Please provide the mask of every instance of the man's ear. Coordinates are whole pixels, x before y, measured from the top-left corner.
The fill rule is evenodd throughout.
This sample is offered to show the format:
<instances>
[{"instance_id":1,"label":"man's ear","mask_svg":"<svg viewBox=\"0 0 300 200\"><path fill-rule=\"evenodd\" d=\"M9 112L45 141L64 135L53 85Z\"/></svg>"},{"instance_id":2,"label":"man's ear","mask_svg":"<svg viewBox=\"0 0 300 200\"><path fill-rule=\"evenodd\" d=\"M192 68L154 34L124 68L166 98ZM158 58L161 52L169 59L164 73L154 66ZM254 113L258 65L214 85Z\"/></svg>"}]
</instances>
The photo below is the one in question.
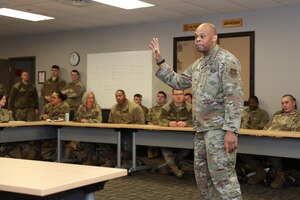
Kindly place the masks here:
<instances>
[{"instance_id":1,"label":"man's ear","mask_svg":"<svg viewBox=\"0 0 300 200\"><path fill-rule=\"evenodd\" d=\"M213 42L216 43L217 43L218 37L217 35L213 35Z\"/></svg>"}]
</instances>

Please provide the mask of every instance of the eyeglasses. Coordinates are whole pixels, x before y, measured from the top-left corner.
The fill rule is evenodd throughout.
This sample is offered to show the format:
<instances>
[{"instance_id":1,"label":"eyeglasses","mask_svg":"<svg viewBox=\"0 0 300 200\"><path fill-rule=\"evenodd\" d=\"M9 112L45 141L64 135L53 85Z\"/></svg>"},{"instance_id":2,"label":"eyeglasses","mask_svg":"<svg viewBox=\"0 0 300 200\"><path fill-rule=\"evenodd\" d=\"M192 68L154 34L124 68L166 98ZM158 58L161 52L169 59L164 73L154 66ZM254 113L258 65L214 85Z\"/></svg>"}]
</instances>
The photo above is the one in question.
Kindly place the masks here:
<instances>
[{"instance_id":1,"label":"eyeglasses","mask_svg":"<svg viewBox=\"0 0 300 200\"><path fill-rule=\"evenodd\" d=\"M178 93L180 94L172 94L175 96L181 96L185 94L182 93Z\"/></svg>"}]
</instances>

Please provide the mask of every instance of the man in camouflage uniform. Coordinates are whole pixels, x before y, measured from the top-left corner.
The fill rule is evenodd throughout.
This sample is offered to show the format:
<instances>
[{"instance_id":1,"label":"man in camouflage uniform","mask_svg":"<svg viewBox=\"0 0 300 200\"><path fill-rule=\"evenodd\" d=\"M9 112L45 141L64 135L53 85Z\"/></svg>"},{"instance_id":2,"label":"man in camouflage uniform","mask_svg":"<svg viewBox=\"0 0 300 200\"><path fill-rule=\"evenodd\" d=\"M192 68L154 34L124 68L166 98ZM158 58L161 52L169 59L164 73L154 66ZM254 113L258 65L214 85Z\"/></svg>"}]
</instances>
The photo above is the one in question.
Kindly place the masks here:
<instances>
[{"instance_id":1,"label":"man in camouflage uniform","mask_svg":"<svg viewBox=\"0 0 300 200\"><path fill-rule=\"evenodd\" d=\"M249 108L244 109L242 113L241 124L241 128L246 129L259 129L257 130L263 129L270 119L269 118L268 113L264 110L258 107L259 103L258 97L254 96L250 96L248 101L249 103ZM261 156L245 154L243 154L238 157L248 166L246 167L248 167L255 172L255 175L248 178L247 181L250 184L256 184L264 180L266 173L263 166L256 160L261 160Z\"/></svg>"},{"instance_id":2,"label":"man in camouflage uniform","mask_svg":"<svg viewBox=\"0 0 300 200\"><path fill-rule=\"evenodd\" d=\"M38 113L38 96L36 88L33 84L29 83L29 74L26 70L21 73L21 80L13 85L12 90L11 88L8 104L8 110L12 111L14 119L18 121L36 121ZM32 141L30 142L24 142L20 143L21 145L21 157L29 159L40 159L40 141Z\"/></svg>"},{"instance_id":3,"label":"man in camouflage uniform","mask_svg":"<svg viewBox=\"0 0 300 200\"><path fill-rule=\"evenodd\" d=\"M148 113L146 117L146 120L149 125L159 125L159 119L161 111L161 110L163 106L166 102L167 95L166 94L164 91L160 91L157 93L156 102L157 104L151 108L150 108ZM148 147L148 158L154 158L158 156L159 151L160 150L154 147Z\"/></svg>"},{"instance_id":4,"label":"man in camouflage uniform","mask_svg":"<svg viewBox=\"0 0 300 200\"><path fill-rule=\"evenodd\" d=\"M281 131L292 131L299 132L300 130L300 114L297 110L296 99L291 95L287 94L282 97L281 101L282 107L282 111L280 112L276 112L273 117L264 128L264 130ZM280 188L284 185L285 181L285 176L282 167L282 162L280 157L273 157L269 156L271 157L267 157L267 159L274 170L275 172L275 178L271 183L271 187L277 189L275 188ZM256 161L256 165L262 165L257 161Z\"/></svg>"},{"instance_id":5,"label":"man in camouflage uniform","mask_svg":"<svg viewBox=\"0 0 300 200\"><path fill-rule=\"evenodd\" d=\"M70 120L72 121L74 118L75 113L77 110L81 103L83 94L84 94L85 88L83 84L79 79L79 72L76 70L72 70L71 73L71 82L67 83L62 89L61 92L67 96L66 104L67 103L68 103L70 107Z\"/></svg>"},{"instance_id":6,"label":"man in camouflage uniform","mask_svg":"<svg viewBox=\"0 0 300 200\"><path fill-rule=\"evenodd\" d=\"M244 109L242 113L241 124L241 128L246 129L255 129L259 130L264 128L265 126L269 121L270 120L267 112L259 107L258 108L259 102L259 101L257 97L255 96L250 96L248 101L249 103L249 108Z\"/></svg>"},{"instance_id":7,"label":"man in camouflage uniform","mask_svg":"<svg viewBox=\"0 0 300 200\"><path fill-rule=\"evenodd\" d=\"M237 136L240 127L243 98L242 84L240 76L240 64L237 58L229 52L221 48L217 44L217 33L214 25L207 23L203 23L195 30L195 45L197 50L204 55L190 66L180 75L174 72L172 68L167 65L160 52L159 43L157 38L153 38L150 45L151 49L159 67L156 76L173 88L180 89L185 89L192 86L193 96L193 113L194 128L196 132L194 142L194 165L195 175L200 194L202 199L242 199L240 187L235 171L235 167L237 140Z\"/></svg>"},{"instance_id":8,"label":"man in camouflage uniform","mask_svg":"<svg viewBox=\"0 0 300 200\"><path fill-rule=\"evenodd\" d=\"M145 121L149 110L146 106L142 105L142 95L140 94L135 94L134 97L134 102L139 105L140 105L143 110L145 119ZM146 122L147 124L147 121Z\"/></svg>"},{"instance_id":9,"label":"man in camouflage uniform","mask_svg":"<svg viewBox=\"0 0 300 200\"><path fill-rule=\"evenodd\" d=\"M65 80L59 77L59 66L57 65L53 65L51 69L51 76L44 84L41 90L41 96L42 96L44 100L44 104L50 103L51 101L51 94L54 92L62 91L61 90L66 84Z\"/></svg>"},{"instance_id":10,"label":"man in camouflage uniform","mask_svg":"<svg viewBox=\"0 0 300 200\"><path fill-rule=\"evenodd\" d=\"M172 101L163 106L161 110L159 126L179 127L185 127L192 126L192 105L184 100L184 91L180 90L172 89ZM165 148L161 148L162 154L167 164L176 177L182 178L184 172L178 167L178 166L182 160L193 152L189 149L185 149Z\"/></svg>"},{"instance_id":11,"label":"man in camouflage uniform","mask_svg":"<svg viewBox=\"0 0 300 200\"><path fill-rule=\"evenodd\" d=\"M133 102L128 100L124 91L122 90L118 90L115 92L115 96L117 103L118 104L113 105L110 112L109 116L108 123L129 124L145 124L144 112L140 106ZM130 132L123 131L122 134L123 159L123 161L126 165L130 164L131 157L132 153L132 133Z\"/></svg>"}]
</instances>

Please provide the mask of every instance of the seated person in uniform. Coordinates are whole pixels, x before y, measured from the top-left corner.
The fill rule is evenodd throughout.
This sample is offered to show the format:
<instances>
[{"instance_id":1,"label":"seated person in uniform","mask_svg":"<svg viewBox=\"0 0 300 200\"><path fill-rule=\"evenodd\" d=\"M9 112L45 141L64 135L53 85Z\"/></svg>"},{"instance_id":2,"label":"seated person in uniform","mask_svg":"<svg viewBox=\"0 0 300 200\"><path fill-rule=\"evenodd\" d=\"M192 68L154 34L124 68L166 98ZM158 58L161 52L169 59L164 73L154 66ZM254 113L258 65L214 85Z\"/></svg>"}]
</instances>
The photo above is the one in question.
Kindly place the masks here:
<instances>
[{"instance_id":1,"label":"seated person in uniform","mask_svg":"<svg viewBox=\"0 0 300 200\"><path fill-rule=\"evenodd\" d=\"M156 102L157 104L151 108L150 108L146 118L147 123L150 125L159 125L159 120L162 107L165 105L167 97L165 92L163 91L159 91L157 94L156 98ZM154 158L158 156L159 150L158 148L152 147L148 147L148 158Z\"/></svg>"},{"instance_id":2,"label":"seated person in uniform","mask_svg":"<svg viewBox=\"0 0 300 200\"><path fill-rule=\"evenodd\" d=\"M161 110L159 126L179 127L183 127L192 126L192 105L184 100L184 90L180 90L172 89L172 101L164 105ZM178 166L183 159L189 155L192 154L192 150L188 149L163 148L161 148L162 154L167 164L176 177L182 178L184 172L178 167Z\"/></svg>"},{"instance_id":3,"label":"seated person in uniform","mask_svg":"<svg viewBox=\"0 0 300 200\"><path fill-rule=\"evenodd\" d=\"M241 120L241 128L246 129L256 129L260 130L264 128L265 126L269 121L270 120L267 112L259 107L259 101L257 97L255 96L250 96L248 100L249 104L249 108L244 109L241 115L242 115ZM264 180L265 176L265 173L264 168L262 165L258 165L256 160L262 160L262 156L253 155L247 154L238 154L238 158L249 167L251 171L253 171L257 174L254 176L252 176L246 181L250 184L256 184Z\"/></svg>"},{"instance_id":4,"label":"seated person in uniform","mask_svg":"<svg viewBox=\"0 0 300 200\"><path fill-rule=\"evenodd\" d=\"M71 156L72 157L80 158L84 164L93 165L97 165L108 166L112 167L115 166L115 162L116 155L115 155L112 147L108 144L103 144L89 143L73 141L66 145L66 152L68 151L73 152ZM92 91L88 91L83 94L82 103L79 107L75 115L75 122L88 123L102 123L102 114L101 107L97 103L95 95ZM96 152L100 153L100 160Z\"/></svg>"},{"instance_id":5,"label":"seated person in uniform","mask_svg":"<svg viewBox=\"0 0 300 200\"><path fill-rule=\"evenodd\" d=\"M300 114L297 110L296 99L291 95L287 94L282 97L281 102L282 106L282 110L281 112L277 112L264 128L264 130L279 131L294 131L299 132L300 130ZM274 170L275 174L275 178L271 183L271 187L274 188L281 188L285 182L285 177L282 166L282 162L280 157L274 157L269 156L267 159ZM254 160L253 163L261 169L263 169L263 168L259 162ZM264 172L258 172L258 175L265 174ZM256 174L253 178L255 178Z\"/></svg>"},{"instance_id":6,"label":"seated person in uniform","mask_svg":"<svg viewBox=\"0 0 300 200\"><path fill-rule=\"evenodd\" d=\"M53 92L50 97L50 102L43 106L43 110L42 108L40 119L43 121L60 120L62 120L62 122L65 118L65 114L70 112L69 111L69 105L65 102L64 102L67 97L63 94L60 92ZM56 140L43 140L41 144L41 156L43 160L54 161L56 160L57 156L56 154L57 142Z\"/></svg>"},{"instance_id":7,"label":"seated person in uniform","mask_svg":"<svg viewBox=\"0 0 300 200\"><path fill-rule=\"evenodd\" d=\"M4 108L6 103L6 96L4 94L0 93L0 123L5 123L10 121L14 121L13 116L12 118L12 113L8 111L8 110ZM16 144L17 143L5 143L1 144L0 142L0 155L1 157L5 156L9 156L9 153L15 148Z\"/></svg>"},{"instance_id":8,"label":"seated person in uniform","mask_svg":"<svg viewBox=\"0 0 300 200\"><path fill-rule=\"evenodd\" d=\"M135 103L127 99L126 96L125 91L120 89L115 92L115 96L117 103L112 106L109 116L108 123L130 124L145 124L145 116L143 111L141 107ZM123 150L122 151L123 154L122 157L123 166L126 167L131 166L132 154L132 131L128 130L126 131L122 131L121 133L122 137L121 144Z\"/></svg>"}]
</instances>

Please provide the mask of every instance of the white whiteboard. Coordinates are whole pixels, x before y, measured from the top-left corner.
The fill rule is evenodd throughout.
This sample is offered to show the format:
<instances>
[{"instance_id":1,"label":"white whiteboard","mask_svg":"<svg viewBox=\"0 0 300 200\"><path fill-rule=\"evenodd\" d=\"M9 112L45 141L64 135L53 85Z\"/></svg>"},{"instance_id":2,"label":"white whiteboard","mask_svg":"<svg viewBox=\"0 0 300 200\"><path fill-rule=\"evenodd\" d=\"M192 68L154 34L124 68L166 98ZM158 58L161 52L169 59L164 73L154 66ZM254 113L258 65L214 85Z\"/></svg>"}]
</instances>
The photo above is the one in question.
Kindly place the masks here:
<instances>
[{"instance_id":1,"label":"white whiteboard","mask_svg":"<svg viewBox=\"0 0 300 200\"><path fill-rule=\"evenodd\" d=\"M87 89L94 92L98 103L103 108L109 109L116 103L115 96L116 90L120 89L124 90L128 99L133 101L133 94L140 93L143 97L143 105L150 108L152 105L152 53L149 49L144 51L116 52L110 53L105 53L87 54Z\"/></svg>"}]
</instances>

